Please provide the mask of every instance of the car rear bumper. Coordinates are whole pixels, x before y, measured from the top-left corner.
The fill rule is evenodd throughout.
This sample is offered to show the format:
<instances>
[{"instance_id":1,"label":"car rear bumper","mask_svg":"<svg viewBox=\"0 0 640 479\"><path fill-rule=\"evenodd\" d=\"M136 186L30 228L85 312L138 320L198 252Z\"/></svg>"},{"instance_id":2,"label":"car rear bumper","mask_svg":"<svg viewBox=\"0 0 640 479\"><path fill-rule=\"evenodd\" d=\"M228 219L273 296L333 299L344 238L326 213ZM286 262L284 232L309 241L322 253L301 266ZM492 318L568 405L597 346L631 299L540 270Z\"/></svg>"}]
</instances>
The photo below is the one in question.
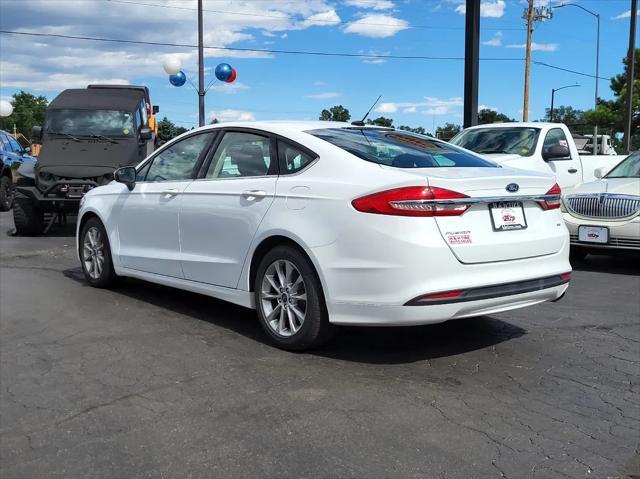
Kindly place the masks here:
<instances>
[{"instance_id":1,"label":"car rear bumper","mask_svg":"<svg viewBox=\"0 0 640 479\"><path fill-rule=\"evenodd\" d=\"M587 219L581 219L573 216L568 213L563 213L563 217L570 234L571 245L579 246L591 249L606 249L619 250L640 251L640 217L637 216L630 220L613 221L604 219L593 218ZM579 241L579 225L607 227L609 231L609 242L605 244L592 243Z\"/></svg>"}]
</instances>

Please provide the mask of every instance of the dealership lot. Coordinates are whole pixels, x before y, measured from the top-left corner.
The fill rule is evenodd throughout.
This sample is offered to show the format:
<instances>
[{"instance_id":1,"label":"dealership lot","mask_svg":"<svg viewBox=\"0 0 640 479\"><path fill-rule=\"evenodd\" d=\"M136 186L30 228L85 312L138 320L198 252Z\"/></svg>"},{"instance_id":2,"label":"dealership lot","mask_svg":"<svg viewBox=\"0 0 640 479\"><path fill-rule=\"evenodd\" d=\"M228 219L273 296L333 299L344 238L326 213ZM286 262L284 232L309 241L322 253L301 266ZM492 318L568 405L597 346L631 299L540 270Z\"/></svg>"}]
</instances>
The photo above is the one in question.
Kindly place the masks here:
<instances>
[{"instance_id":1,"label":"dealership lot","mask_svg":"<svg viewBox=\"0 0 640 479\"><path fill-rule=\"evenodd\" d=\"M10 213L0 214L0 434L1 474L2 478L75 477L629 477L640 474L640 257L591 257L576 267L570 290L562 301L493 316L409 329L346 329L328 346L312 353L292 354L269 346L252 312L213 299L132 280L115 290L96 290L85 285L74 251L73 226L53 229L50 237L20 238L9 236L13 226Z\"/></svg>"}]
</instances>

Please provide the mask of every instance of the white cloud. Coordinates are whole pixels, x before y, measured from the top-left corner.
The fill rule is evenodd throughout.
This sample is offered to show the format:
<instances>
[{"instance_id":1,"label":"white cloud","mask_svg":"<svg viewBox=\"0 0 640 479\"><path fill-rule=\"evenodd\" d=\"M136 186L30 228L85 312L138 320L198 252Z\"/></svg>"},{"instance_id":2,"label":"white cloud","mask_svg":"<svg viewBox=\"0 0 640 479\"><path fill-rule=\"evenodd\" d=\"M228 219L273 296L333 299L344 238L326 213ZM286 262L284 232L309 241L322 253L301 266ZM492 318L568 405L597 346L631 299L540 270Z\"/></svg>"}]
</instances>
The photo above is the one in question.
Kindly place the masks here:
<instances>
[{"instance_id":1,"label":"white cloud","mask_svg":"<svg viewBox=\"0 0 640 479\"><path fill-rule=\"evenodd\" d=\"M480 11L480 16L487 18L498 18L503 17L506 6L505 0L489 0L481 2ZM460 14L466 14L466 4L459 4L455 9L456 12Z\"/></svg>"},{"instance_id":2,"label":"white cloud","mask_svg":"<svg viewBox=\"0 0 640 479\"><path fill-rule=\"evenodd\" d=\"M208 116L210 121L216 119L220 122L243 121L255 121L255 116L253 112L233 109L225 109L218 111L210 111Z\"/></svg>"},{"instance_id":3,"label":"white cloud","mask_svg":"<svg viewBox=\"0 0 640 479\"><path fill-rule=\"evenodd\" d=\"M361 50L359 53L362 54L367 54L372 56L370 57L366 57L362 59L362 63L373 64L381 64L386 63L387 59L379 57L382 56L390 55L390 51L378 51L372 50L365 52Z\"/></svg>"},{"instance_id":4,"label":"white cloud","mask_svg":"<svg viewBox=\"0 0 640 479\"><path fill-rule=\"evenodd\" d=\"M381 14L367 14L359 19L348 24L344 31L347 33L355 33L364 36L374 38L384 38L392 36L403 30L410 28L409 23L404 20L396 18L392 16Z\"/></svg>"},{"instance_id":5,"label":"white cloud","mask_svg":"<svg viewBox=\"0 0 640 479\"><path fill-rule=\"evenodd\" d=\"M316 86L324 86L327 84L323 81L318 81L320 80L314 82L315 87Z\"/></svg>"},{"instance_id":6,"label":"white cloud","mask_svg":"<svg viewBox=\"0 0 640 479\"><path fill-rule=\"evenodd\" d=\"M478 111L486 109L494 111L498 111L497 107L488 105L480 104L478 107Z\"/></svg>"},{"instance_id":7,"label":"white cloud","mask_svg":"<svg viewBox=\"0 0 640 479\"><path fill-rule=\"evenodd\" d=\"M616 16L612 17L611 18L611 19L616 20L620 19L629 18L631 17L631 10L628 10ZM637 11L637 15L640 16L640 9L638 10Z\"/></svg>"},{"instance_id":8,"label":"white cloud","mask_svg":"<svg viewBox=\"0 0 640 479\"><path fill-rule=\"evenodd\" d=\"M484 45L493 47L497 47L502 45L502 39L503 35L502 32L498 31L494 36L494 37L489 40L481 42Z\"/></svg>"},{"instance_id":9,"label":"white cloud","mask_svg":"<svg viewBox=\"0 0 640 479\"><path fill-rule=\"evenodd\" d=\"M382 10L386 10L391 9L395 6L393 2L389 0L345 0L344 2L346 5L365 9Z\"/></svg>"},{"instance_id":10,"label":"white cloud","mask_svg":"<svg viewBox=\"0 0 640 479\"><path fill-rule=\"evenodd\" d=\"M424 114L435 115L446 115L455 114L458 109L463 106L463 99L460 97L455 97L444 99L433 97L424 97L422 100L414 102L383 102L378 105L375 112L382 113L395 113L402 108L403 113L415 113L419 111Z\"/></svg>"},{"instance_id":11,"label":"white cloud","mask_svg":"<svg viewBox=\"0 0 640 479\"><path fill-rule=\"evenodd\" d=\"M316 94L306 95L305 98L314 99L327 99L336 98L342 95L339 94L341 93L333 92L323 92L325 93L320 93Z\"/></svg>"},{"instance_id":12,"label":"white cloud","mask_svg":"<svg viewBox=\"0 0 640 479\"><path fill-rule=\"evenodd\" d=\"M227 83L223 82L219 83L214 83L209 89L222 93L228 94L232 94L236 93L240 90L245 90L250 88L246 85L237 81L232 82L234 83Z\"/></svg>"},{"instance_id":13,"label":"white cloud","mask_svg":"<svg viewBox=\"0 0 640 479\"><path fill-rule=\"evenodd\" d=\"M531 47L532 51L537 51L554 52L559 49L559 45L554 43L545 44L541 43L532 42L532 46ZM506 48L521 49L526 48L526 44L511 44L506 46Z\"/></svg>"},{"instance_id":14,"label":"white cloud","mask_svg":"<svg viewBox=\"0 0 640 479\"><path fill-rule=\"evenodd\" d=\"M331 10L319 13L310 16L301 23L306 27L319 25L320 26L326 26L339 24L341 21L335 10Z\"/></svg>"}]
</instances>

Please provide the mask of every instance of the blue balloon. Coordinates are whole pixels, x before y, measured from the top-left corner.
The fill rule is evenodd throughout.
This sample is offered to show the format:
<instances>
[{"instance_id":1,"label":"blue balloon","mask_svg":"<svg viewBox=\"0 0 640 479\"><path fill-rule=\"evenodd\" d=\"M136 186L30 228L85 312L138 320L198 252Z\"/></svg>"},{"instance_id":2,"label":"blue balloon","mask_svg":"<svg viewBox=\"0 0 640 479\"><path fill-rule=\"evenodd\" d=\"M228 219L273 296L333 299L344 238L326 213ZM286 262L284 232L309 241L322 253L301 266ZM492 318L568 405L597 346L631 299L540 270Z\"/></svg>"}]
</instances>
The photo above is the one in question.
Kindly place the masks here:
<instances>
[{"instance_id":1,"label":"blue balloon","mask_svg":"<svg viewBox=\"0 0 640 479\"><path fill-rule=\"evenodd\" d=\"M172 85L178 87L182 86L185 84L186 80L186 76L182 70L177 73L169 76L169 80Z\"/></svg>"},{"instance_id":2,"label":"blue balloon","mask_svg":"<svg viewBox=\"0 0 640 479\"><path fill-rule=\"evenodd\" d=\"M224 82L226 81L231 77L233 69L232 68L229 64L225 63L218 64L215 70L215 75L217 79Z\"/></svg>"}]
</instances>

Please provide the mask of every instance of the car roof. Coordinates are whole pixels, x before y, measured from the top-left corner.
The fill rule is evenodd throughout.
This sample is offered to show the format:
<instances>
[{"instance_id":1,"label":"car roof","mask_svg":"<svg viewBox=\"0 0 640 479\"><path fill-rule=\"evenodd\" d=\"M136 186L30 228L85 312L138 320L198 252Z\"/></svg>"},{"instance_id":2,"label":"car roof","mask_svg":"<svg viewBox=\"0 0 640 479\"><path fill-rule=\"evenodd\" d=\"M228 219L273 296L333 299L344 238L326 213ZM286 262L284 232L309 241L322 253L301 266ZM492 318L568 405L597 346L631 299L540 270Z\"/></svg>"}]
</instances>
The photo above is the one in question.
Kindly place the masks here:
<instances>
[{"instance_id":1,"label":"car roof","mask_svg":"<svg viewBox=\"0 0 640 479\"><path fill-rule=\"evenodd\" d=\"M142 90L126 89L90 88L92 89L68 89L61 92L47 107L48 110L61 109L73 109L94 110L98 109L113 110L133 111L140 102L146 98Z\"/></svg>"},{"instance_id":2,"label":"car roof","mask_svg":"<svg viewBox=\"0 0 640 479\"><path fill-rule=\"evenodd\" d=\"M508 127L540 128L553 126L557 127L561 124L557 123L543 122L501 122L499 123L491 123L472 126L465 129L466 130L472 129L487 128L510 128Z\"/></svg>"},{"instance_id":3,"label":"car roof","mask_svg":"<svg viewBox=\"0 0 640 479\"><path fill-rule=\"evenodd\" d=\"M294 132L304 132L312 130L332 128L353 129L389 130L389 128L374 125L358 126L345 122L324 121L284 120L270 120L266 121L245 121L225 122L208 125L193 130L205 130L221 128L253 128L269 132L283 134Z\"/></svg>"}]
</instances>

